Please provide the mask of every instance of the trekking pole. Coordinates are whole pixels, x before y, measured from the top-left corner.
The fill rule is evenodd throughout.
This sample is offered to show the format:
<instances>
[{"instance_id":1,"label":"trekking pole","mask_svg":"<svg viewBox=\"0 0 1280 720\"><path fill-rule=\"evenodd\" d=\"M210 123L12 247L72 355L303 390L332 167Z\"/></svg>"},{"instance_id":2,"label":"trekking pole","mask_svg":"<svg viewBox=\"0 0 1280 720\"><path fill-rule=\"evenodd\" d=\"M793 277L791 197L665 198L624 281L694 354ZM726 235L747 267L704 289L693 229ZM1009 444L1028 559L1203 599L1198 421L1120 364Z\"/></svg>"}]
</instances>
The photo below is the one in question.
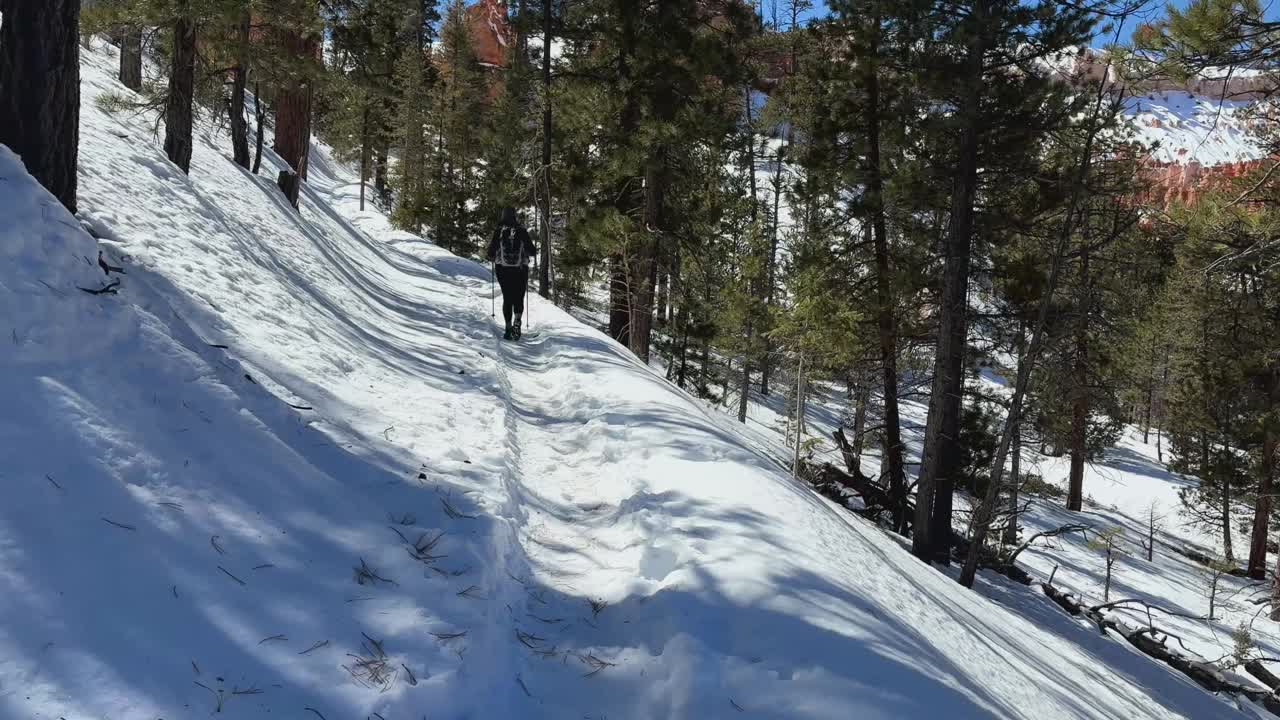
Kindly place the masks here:
<instances>
[{"instance_id":1,"label":"trekking pole","mask_svg":"<svg viewBox=\"0 0 1280 720\"><path fill-rule=\"evenodd\" d=\"M491 318L496 318L496 301L495 278L496 273L495 266L492 262L491 265Z\"/></svg>"},{"instance_id":2,"label":"trekking pole","mask_svg":"<svg viewBox=\"0 0 1280 720\"><path fill-rule=\"evenodd\" d=\"M529 329L532 330L531 313L531 307L528 300L529 277L526 278L525 297L524 301L525 311L527 317ZM535 270L536 268L536 259L535 261Z\"/></svg>"}]
</instances>

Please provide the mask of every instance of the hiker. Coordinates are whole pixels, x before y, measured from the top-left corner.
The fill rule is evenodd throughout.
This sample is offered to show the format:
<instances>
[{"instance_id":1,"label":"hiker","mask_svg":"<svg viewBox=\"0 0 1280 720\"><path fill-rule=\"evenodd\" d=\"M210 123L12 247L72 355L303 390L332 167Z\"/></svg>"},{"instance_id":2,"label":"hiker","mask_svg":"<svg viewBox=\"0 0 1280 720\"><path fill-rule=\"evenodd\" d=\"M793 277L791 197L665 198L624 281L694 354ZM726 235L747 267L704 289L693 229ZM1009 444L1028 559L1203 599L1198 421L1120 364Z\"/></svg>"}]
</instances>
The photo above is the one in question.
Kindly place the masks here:
<instances>
[{"instance_id":1,"label":"hiker","mask_svg":"<svg viewBox=\"0 0 1280 720\"><path fill-rule=\"evenodd\" d=\"M518 222L515 207L504 207L499 225L495 230L486 255L493 266L503 297L503 315L506 327L503 340L519 340L521 333L521 322L529 275L528 263L536 254L536 248L531 240L527 229Z\"/></svg>"}]
</instances>

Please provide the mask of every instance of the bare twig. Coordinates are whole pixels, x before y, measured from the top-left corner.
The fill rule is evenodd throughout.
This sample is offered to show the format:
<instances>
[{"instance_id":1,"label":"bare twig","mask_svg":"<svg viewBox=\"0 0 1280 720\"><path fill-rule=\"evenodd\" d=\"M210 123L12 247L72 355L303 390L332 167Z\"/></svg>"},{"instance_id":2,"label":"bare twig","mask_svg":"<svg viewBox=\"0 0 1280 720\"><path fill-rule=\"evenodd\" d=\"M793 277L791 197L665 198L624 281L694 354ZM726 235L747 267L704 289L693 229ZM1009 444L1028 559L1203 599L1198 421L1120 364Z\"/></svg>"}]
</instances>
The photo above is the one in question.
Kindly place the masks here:
<instances>
[{"instance_id":1,"label":"bare twig","mask_svg":"<svg viewBox=\"0 0 1280 720\"><path fill-rule=\"evenodd\" d=\"M124 524L113 521L105 517L101 517L101 519L111 525L127 530L136 532L137 528L131 525Z\"/></svg>"},{"instance_id":2,"label":"bare twig","mask_svg":"<svg viewBox=\"0 0 1280 720\"><path fill-rule=\"evenodd\" d=\"M354 568L356 583L363 585L375 585L379 582L395 585L395 581L380 575L360 557L360 566Z\"/></svg>"},{"instance_id":3,"label":"bare twig","mask_svg":"<svg viewBox=\"0 0 1280 720\"><path fill-rule=\"evenodd\" d=\"M234 580L242 586L248 585L242 580L219 565L217 568L229 577Z\"/></svg>"},{"instance_id":4,"label":"bare twig","mask_svg":"<svg viewBox=\"0 0 1280 720\"><path fill-rule=\"evenodd\" d=\"M459 511L450 504L448 498L441 498L441 502L446 513L451 519L476 519L477 516L463 513Z\"/></svg>"},{"instance_id":5,"label":"bare twig","mask_svg":"<svg viewBox=\"0 0 1280 720\"><path fill-rule=\"evenodd\" d=\"M477 585L472 585L462 591L455 594L460 597L465 597L469 599L484 599L484 596L478 592L479 588Z\"/></svg>"},{"instance_id":6,"label":"bare twig","mask_svg":"<svg viewBox=\"0 0 1280 720\"><path fill-rule=\"evenodd\" d=\"M283 634L272 635L273 636L266 637L259 641L258 645L261 645L267 642L276 641L286 641L289 639Z\"/></svg>"},{"instance_id":7,"label":"bare twig","mask_svg":"<svg viewBox=\"0 0 1280 720\"><path fill-rule=\"evenodd\" d=\"M220 555L224 555L225 551L218 541L219 535L213 535L210 539L210 543L213 548Z\"/></svg>"},{"instance_id":8,"label":"bare twig","mask_svg":"<svg viewBox=\"0 0 1280 720\"><path fill-rule=\"evenodd\" d=\"M304 710L309 711L313 713L322 720L327 720L327 718L317 710L311 707L304 707Z\"/></svg>"},{"instance_id":9,"label":"bare twig","mask_svg":"<svg viewBox=\"0 0 1280 720\"><path fill-rule=\"evenodd\" d=\"M416 677L412 670L402 663L401 666L405 671L407 675L408 683L412 686L416 686L418 682Z\"/></svg>"},{"instance_id":10,"label":"bare twig","mask_svg":"<svg viewBox=\"0 0 1280 720\"><path fill-rule=\"evenodd\" d=\"M215 712L221 712L223 708L223 697L221 692L217 692L202 683L198 681L192 681L197 685L209 691L214 697L216 703Z\"/></svg>"},{"instance_id":11,"label":"bare twig","mask_svg":"<svg viewBox=\"0 0 1280 720\"><path fill-rule=\"evenodd\" d=\"M45 477L48 481L50 483L56 488L60 491L64 490L62 486L53 479L50 475L46 474Z\"/></svg>"},{"instance_id":12,"label":"bare twig","mask_svg":"<svg viewBox=\"0 0 1280 720\"><path fill-rule=\"evenodd\" d=\"M317 641L311 645L308 649L299 652L298 655L306 655L318 649L326 646L329 644L329 640L325 639L326 640Z\"/></svg>"},{"instance_id":13,"label":"bare twig","mask_svg":"<svg viewBox=\"0 0 1280 720\"><path fill-rule=\"evenodd\" d=\"M467 636L467 630L454 633L434 633L436 632L428 633L439 639L437 640L446 641L461 638Z\"/></svg>"},{"instance_id":14,"label":"bare twig","mask_svg":"<svg viewBox=\"0 0 1280 720\"><path fill-rule=\"evenodd\" d=\"M115 280L99 289L92 289L81 287L77 288L91 295L117 294L120 284L120 280Z\"/></svg>"}]
</instances>

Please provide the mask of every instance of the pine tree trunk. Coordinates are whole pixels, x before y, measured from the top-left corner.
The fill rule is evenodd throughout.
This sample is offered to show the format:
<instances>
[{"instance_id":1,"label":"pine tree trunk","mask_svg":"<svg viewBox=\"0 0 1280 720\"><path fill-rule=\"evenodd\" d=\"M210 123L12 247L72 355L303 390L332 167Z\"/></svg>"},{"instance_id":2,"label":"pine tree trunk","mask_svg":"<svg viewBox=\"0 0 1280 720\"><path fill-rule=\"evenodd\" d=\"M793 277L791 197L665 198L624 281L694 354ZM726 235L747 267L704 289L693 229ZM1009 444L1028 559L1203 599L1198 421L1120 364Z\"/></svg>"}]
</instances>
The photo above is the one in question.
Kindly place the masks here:
<instances>
[{"instance_id":1,"label":"pine tree trunk","mask_svg":"<svg viewBox=\"0 0 1280 720\"><path fill-rule=\"evenodd\" d=\"M72 213L76 212L80 93L78 33L79 29L80 0L0 0L3 22L0 26L0 141L21 158L27 171Z\"/></svg>"},{"instance_id":2,"label":"pine tree trunk","mask_svg":"<svg viewBox=\"0 0 1280 720\"><path fill-rule=\"evenodd\" d=\"M738 422L746 424L749 401L751 378L751 368L750 363L744 356L742 371L738 412Z\"/></svg>"},{"instance_id":3,"label":"pine tree trunk","mask_svg":"<svg viewBox=\"0 0 1280 720\"><path fill-rule=\"evenodd\" d=\"M631 283L629 345L633 353L645 363L649 362L656 286L656 263L664 220L663 211L665 200L665 149L659 148L646 165L644 224L645 231L632 258L630 278Z\"/></svg>"},{"instance_id":4,"label":"pine tree trunk","mask_svg":"<svg viewBox=\"0 0 1280 720\"><path fill-rule=\"evenodd\" d=\"M1272 496L1277 460L1276 456L1280 445L1280 431L1274 418L1265 423L1262 451L1261 473L1255 506L1255 515L1252 530L1248 568L1249 577L1256 580L1265 579L1267 545L1267 538L1272 505ZM1276 369L1271 372L1269 399L1269 407L1273 414L1280 409L1280 369Z\"/></svg>"},{"instance_id":5,"label":"pine tree trunk","mask_svg":"<svg viewBox=\"0 0 1280 720\"><path fill-rule=\"evenodd\" d=\"M767 312L771 313L775 302L777 253L779 244L779 224L780 202L782 187L782 170L790 137L789 130L784 133L783 140L775 157L775 166L772 180L773 198L769 253L767 260L766 279L767 284L765 302ZM772 341L766 337L763 355L761 359L761 374L760 391L762 395L767 397L770 392L770 379L773 362L773 348Z\"/></svg>"},{"instance_id":6,"label":"pine tree trunk","mask_svg":"<svg viewBox=\"0 0 1280 720\"><path fill-rule=\"evenodd\" d=\"M977 181L983 60L986 40L985 31L973 34L966 56L965 87L957 112L961 127L948 231L944 244L944 265L939 311L940 319L915 516L912 550L919 558L950 564L952 510L955 475L959 472L960 455L958 443L967 335L967 296L971 242ZM973 9L979 27L985 22L986 4L978 1Z\"/></svg>"},{"instance_id":7,"label":"pine tree trunk","mask_svg":"<svg viewBox=\"0 0 1280 720\"><path fill-rule=\"evenodd\" d=\"M659 264L659 269L657 289L656 308L656 319L659 327L665 326L667 322L669 303L669 273L665 262Z\"/></svg>"},{"instance_id":8,"label":"pine tree trunk","mask_svg":"<svg viewBox=\"0 0 1280 720\"><path fill-rule=\"evenodd\" d=\"M142 89L142 32L140 27L123 27L120 33L120 59L118 77L121 83L135 92Z\"/></svg>"},{"instance_id":9,"label":"pine tree trunk","mask_svg":"<svg viewBox=\"0 0 1280 720\"><path fill-rule=\"evenodd\" d=\"M851 390L854 394L855 405L852 450L853 465L849 470L856 475L861 473L861 460L865 445L865 432L867 408L870 394L870 383L860 379Z\"/></svg>"},{"instance_id":10,"label":"pine tree trunk","mask_svg":"<svg viewBox=\"0 0 1280 720\"><path fill-rule=\"evenodd\" d=\"M542 193L543 197L541 259L539 271L539 294L545 297L550 297L552 292L550 279L551 259L551 187L552 141L553 123L551 99L552 81L551 65L552 53L552 17L551 0L543 0L543 78L544 92L542 164Z\"/></svg>"},{"instance_id":11,"label":"pine tree trunk","mask_svg":"<svg viewBox=\"0 0 1280 720\"><path fill-rule=\"evenodd\" d=\"M370 146L371 106L367 101L362 111L361 132L360 177L359 209L364 212L366 206L366 188L369 174Z\"/></svg>"},{"instance_id":12,"label":"pine tree trunk","mask_svg":"<svg viewBox=\"0 0 1280 720\"><path fill-rule=\"evenodd\" d=\"M292 206L298 208L301 183L306 180L309 149L312 90L309 81L292 76L283 82L276 93L275 104L275 136L273 149L289 167L279 172L278 184ZM317 47L315 39L302 36L297 30L281 30L279 41L284 52L291 58L303 59L314 57Z\"/></svg>"},{"instance_id":13,"label":"pine tree trunk","mask_svg":"<svg viewBox=\"0 0 1280 720\"><path fill-rule=\"evenodd\" d=\"M1021 438L1021 416L1013 420L1011 431L1011 463L1009 488L1010 508L1010 518L1004 532L1003 540L1004 544L1016 544L1018 532ZM1026 337L1026 323L1020 321L1018 336L1016 341L1018 369L1021 374L1022 365L1026 360L1024 349Z\"/></svg>"},{"instance_id":14,"label":"pine tree trunk","mask_svg":"<svg viewBox=\"0 0 1280 720\"><path fill-rule=\"evenodd\" d=\"M610 288L610 336L622 345L630 347L630 321L628 281L625 261L623 257L615 254L609 258Z\"/></svg>"},{"instance_id":15,"label":"pine tree trunk","mask_svg":"<svg viewBox=\"0 0 1280 720\"><path fill-rule=\"evenodd\" d=\"M246 92L249 67L250 15L246 10L240 17L237 32L237 51L236 64L232 69L232 88L229 100L228 113L232 138L234 162L247 170L251 168L251 162L248 141L248 124L245 115Z\"/></svg>"},{"instance_id":16,"label":"pine tree trunk","mask_svg":"<svg viewBox=\"0 0 1280 720\"><path fill-rule=\"evenodd\" d=\"M631 306L634 298L631 285L634 280L634 261L631 248L622 248L610 257L610 335L621 344L630 348L633 344L635 311ZM631 81L631 60L636 46L635 15L640 9L629 3L620 3L621 35L616 64L616 70L619 82L625 89L619 114L619 138L630 138L639 124L640 112L636 86ZM638 204L633 177L621 178L614 199L614 209L620 217L633 217ZM704 361L702 371L705 377L706 365Z\"/></svg>"},{"instance_id":17,"label":"pine tree trunk","mask_svg":"<svg viewBox=\"0 0 1280 720\"><path fill-rule=\"evenodd\" d=\"M264 129L266 114L266 110L260 84L255 81L254 98L256 132L254 157L251 172L256 176L260 170L264 138Z\"/></svg>"},{"instance_id":18,"label":"pine tree trunk","mask_svg":"<svg viewBox=\"0 0 1280 720\"><path fill-rule=\"evenodd\" d=\"M871 217L876 273L876 313L882 377L884 456L894 531L906 533L906 487L898 402L897 349L897 331L883 193L883 180L880 150L880 93L878 56L881 27L878 4L876 6L868 36L870 46L865 65L864 82L867 98L864 108L864 119L867 135L867 191L865 201ZM945 534L950 534L949 523Z\"/></svg>"},{"instance_id":19,"label":"pine tree trunk","mask_svg":"<svg viewBox=\"0 0 1280 720\"><path fill-rule=\"evenodd\" d=\"M1066 509L1072 511L1082 510L1083 478L1087 453L1087 429L1089 413L1088 366L1089 351L1088 334L1091 311L1089 253L1087 246L1081 254L1081 280L1084 286L1084 293L1078 313L1079 317L1075 337L1076 353L1073 365L1073 392L1070 443L1070 471Z\"/></svg>"},{"instance_id":20,"label":"pine tree trunk","mask_svg":"<svg viewBox=\"0 0 1280 720\"><path fill-rule=\"evenodd\" d=\"M374 175L374 190L379 199L383 204L384 208L389 208L391 198L388 181L390 146L390 131L386 125L387 118L392 117L393 107L389 101L384 101L382 112L378 119L378 131L374 140L374 153L373 157Z\"/></svg>"},{"instance_id":21,"label":"pine tree trunk","mask_svg":"<svg viewBox=\"0 0 1280 720\"><path fill-rule=\"evenodd\" d=\"M1234 563L1234 557L1232 541L1231 522L1231 486L1229 473L1223 473L1221 497L1221 518L1223 527L1224 559L1229 563Z\"/></svg>"},{"instance_id":22,"label":"pine tree trunk","mask_svg":"<svg viewBox=\"0 0 1280 720\"><path fill-rule=\"evenodd\" d=\"M189 173L193 146L192 136L195 64L196 60L196 30L194 22L185 15L176 21L173 28L174 43L166 105L165 122L166 132L164 146L167 157L185 173Z\"/></svg>"}]
</instances>

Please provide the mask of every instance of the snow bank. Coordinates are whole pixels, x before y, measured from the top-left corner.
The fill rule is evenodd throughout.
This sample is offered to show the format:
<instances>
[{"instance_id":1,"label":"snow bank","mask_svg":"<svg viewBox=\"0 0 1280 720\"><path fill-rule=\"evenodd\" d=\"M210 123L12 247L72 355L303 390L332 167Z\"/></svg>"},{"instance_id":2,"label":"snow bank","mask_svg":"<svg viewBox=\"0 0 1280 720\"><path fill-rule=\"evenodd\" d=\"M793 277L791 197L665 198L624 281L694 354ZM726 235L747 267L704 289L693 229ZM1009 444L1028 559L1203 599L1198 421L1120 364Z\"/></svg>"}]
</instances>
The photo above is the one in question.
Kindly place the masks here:
<instances>
[{"instance_id":1,"label":"snow bank","mask_svg":"<svg viewBox=\"0 0 1280 720\"><path fill-rule=\"evenodd\" d=\"M1178 718L1237 717L1234 707L1069 618L1024 587L988 585L993 602L914 560L897 541L834 507L787 477L784 449L716 414L660 379L617 344L532 297L528 343L502 344L491 315L488 270L389 227L383 215L353 208L358 186L319 147L298 216L273 186L275 157L258 178L229 162L226 139L207 129L198 135L189 179L164 161L147 119L104 115L90 100L115 84L112 51L83 53L82 215L127 274L119 297L69 292L93 244L36 192L8 158L2 182L20 188L18 232L56 241L6 246L13 267L34 268L52 287L7 279L1 296L35 351L0 355L0 388L14 410L0 418L0 467L8 492L0 524L0 718L185 717L222 711L233 717L632 718ZM81 342L97 343L63 361L52 356Z\"/></svg>"}]
</instances>

